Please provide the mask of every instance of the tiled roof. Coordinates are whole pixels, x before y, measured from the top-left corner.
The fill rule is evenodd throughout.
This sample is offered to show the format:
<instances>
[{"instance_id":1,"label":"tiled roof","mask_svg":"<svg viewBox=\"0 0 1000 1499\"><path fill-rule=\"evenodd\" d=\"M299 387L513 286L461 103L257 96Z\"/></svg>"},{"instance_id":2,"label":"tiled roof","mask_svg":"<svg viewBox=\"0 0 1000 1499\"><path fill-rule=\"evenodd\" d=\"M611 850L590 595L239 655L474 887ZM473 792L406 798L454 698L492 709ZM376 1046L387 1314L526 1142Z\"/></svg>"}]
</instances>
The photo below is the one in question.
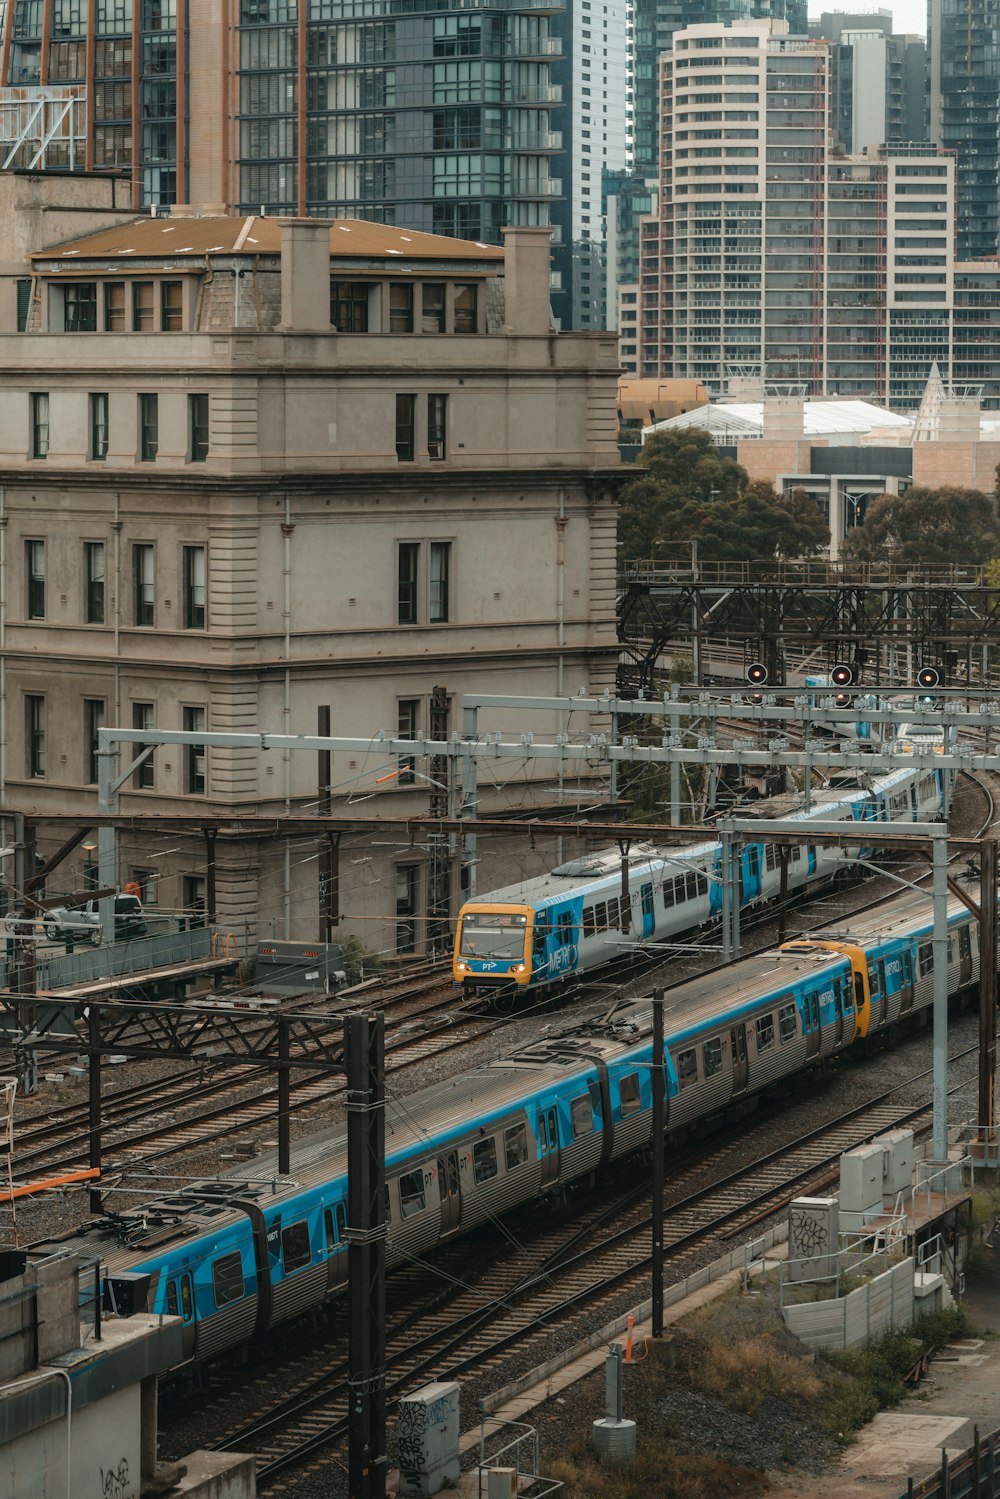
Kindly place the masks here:
<instances>
[{"instance_id":1,"label":"tiled roof","mask_svg":"<svg viewBox=\"0 0 1000 1499\"><path fill-rule=\"evenodd\" d=\"M203 257L210 253L280 254L279 217L239 216L155 218L144 216L124 225L120 225L32 254L35 260L148 257ZM503 261L503 251L500 247L365 221L351 219L334 221L330 228L331 255L338 259L349 257L405 259Z\"/></svg>"}]
</instances>

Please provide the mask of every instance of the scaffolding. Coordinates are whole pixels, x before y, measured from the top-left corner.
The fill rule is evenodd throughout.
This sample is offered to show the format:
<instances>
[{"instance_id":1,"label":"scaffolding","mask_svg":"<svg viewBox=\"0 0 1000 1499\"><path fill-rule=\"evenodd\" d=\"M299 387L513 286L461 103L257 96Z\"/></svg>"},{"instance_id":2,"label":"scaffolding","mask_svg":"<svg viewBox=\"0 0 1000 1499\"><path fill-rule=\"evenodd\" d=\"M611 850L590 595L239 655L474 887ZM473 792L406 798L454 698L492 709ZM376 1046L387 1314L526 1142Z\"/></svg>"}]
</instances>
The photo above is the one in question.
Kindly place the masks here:
<instances>
[{"instance_id":1,"label":"scaffolding","mask_svg":"<svg viewBox=\"0 0 1000 1499\"><path fill-rule=\"evenodd\" d=\"M14 1248L18 1245L17 1221L13 1177L14 1135L14 1107L17 1088L17 1080L10 1077L0 1077L0 1151L3 1157L6 1181L5 1201L10 1211L10 1225Z\"/></svg>"},{"instance_id":2,"label":"scaffolding","mask_svg":"<svg viewBox=\"0 0 1000 1499\"><path fill-rule=\"evenodd\" d=\"M86 157L86 95L78 88L43 88L23 86L0 89L0 166L1 170L83 169Z\"/></svg>"}]
</instances>

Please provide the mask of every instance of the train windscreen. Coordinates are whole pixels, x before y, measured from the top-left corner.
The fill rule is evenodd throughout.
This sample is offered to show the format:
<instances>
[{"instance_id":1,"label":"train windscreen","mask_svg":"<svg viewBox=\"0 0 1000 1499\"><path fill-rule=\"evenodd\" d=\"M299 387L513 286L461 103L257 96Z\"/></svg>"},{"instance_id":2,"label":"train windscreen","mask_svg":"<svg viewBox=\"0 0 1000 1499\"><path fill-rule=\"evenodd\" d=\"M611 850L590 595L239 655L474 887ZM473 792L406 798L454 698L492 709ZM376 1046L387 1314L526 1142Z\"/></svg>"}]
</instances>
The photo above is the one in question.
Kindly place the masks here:
<instances>
[{"instance_id":1,"label":"train windscreen","mask_svg":"<svg viewBox=\"0 0 1000 1499\"><path fill-rule=\"evenodd\" d=\"M516 960L524 958L527 921L527 916L522 914L481 912L469 912L462 917L459 952L464 957L498 960Z\"/></svg>"}]
</instances>

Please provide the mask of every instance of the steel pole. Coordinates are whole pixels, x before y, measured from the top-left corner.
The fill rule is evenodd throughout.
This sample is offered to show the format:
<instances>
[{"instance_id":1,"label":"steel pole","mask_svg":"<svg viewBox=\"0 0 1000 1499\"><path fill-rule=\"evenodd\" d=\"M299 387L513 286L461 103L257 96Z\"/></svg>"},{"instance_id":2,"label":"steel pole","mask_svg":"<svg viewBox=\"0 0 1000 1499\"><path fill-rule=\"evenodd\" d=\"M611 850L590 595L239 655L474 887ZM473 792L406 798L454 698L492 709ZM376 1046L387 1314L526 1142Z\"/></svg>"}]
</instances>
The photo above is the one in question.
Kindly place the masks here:
<instances>
[{"instance_id":1,"label":"steel pole","mask_svg":"<svg viewBox=\"0 0 1000 1499\"><path fill-rule=\"evenodd\" d=\"M385 1175L384 1016L353 1014L345 1018L344 1041L347 1064L348 1172L349 1435L349 1499L384 1499L386 1478L385 1404L385 1262L386 1258Z\"/></svg>"},{"instance_id":2,"label":"steel pole","mask_svg":"<svg viewBox=\"0 0 1000 1499\"><path fill-rule=\"evenodd\" d=\"M947 1066L948 1018L947 828L937 828L932 841L933 951L933 1052L932 1075L933 1118L932 1125L933 1157L938 1163L947 1161Z\"/></svg>"},{"instance_id":3,"label":"steel pole","mask_svg":"<svg viewBox=\"0 0 1000 1499\"><path fill-rule=\"evenodd\" d=\"M658 1339L663 1336L664 1288L664 1196L665 1174L665 1085L663 991L661 987L653 992L653 1042L651 1080L652 1094L652 1335Z\"/></svg>"}]
</instances>

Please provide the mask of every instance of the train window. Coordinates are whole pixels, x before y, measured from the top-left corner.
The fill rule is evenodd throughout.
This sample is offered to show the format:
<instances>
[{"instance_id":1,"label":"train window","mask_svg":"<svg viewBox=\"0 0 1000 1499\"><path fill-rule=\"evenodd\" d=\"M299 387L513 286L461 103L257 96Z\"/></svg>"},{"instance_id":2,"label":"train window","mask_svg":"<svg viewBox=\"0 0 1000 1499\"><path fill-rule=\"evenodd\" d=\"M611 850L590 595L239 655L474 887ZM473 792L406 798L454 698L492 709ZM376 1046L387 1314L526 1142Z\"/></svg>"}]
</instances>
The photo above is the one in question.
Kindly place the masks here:
<instances>
[{"instance_id":1,"label":"train window","mask_svg":"<svg viewBox=\"0 0 1000 1499\"><path fill-rule=\"evenodd\" d=\"M571 1100L571 1116L574 1139L578 1139L593 1132L593 1107L589 1095L583 1095Z\"/></svg>"},{"instance_id":2,"label":"train window","mask_svg":"<svg viewBox=\"0 0 1000 1499\"><path fill-rule=\"evenodd\" d=\"M950 966L954 960L954 948L953 937L949 934L948 941L947 961Z\"/></svg>"},{"instance_id":3,"label":"train window","mask_svg":"<svg viewBox=\"0 0 1000 1499\"><path fill-rule=\"evenodd\" d=\"M401 1214L404 1219L424 1210L426 1201L423 1170L419 1168L399 1176L399 1191Z\"/></svg>"},{"instance_id":4,"label":"train window","mask_svg":"<svg viewBox=\"0 0 1000 1499\"><path fill-rule=\"evenodd\" d=\"M172 1316L177 1316L179 1313L179 1302L177 1285L176 1281L172 1280L168 1282L166 1290L166 1314Z\"/></svg>"},{"instance_id":5,"label":"train window","mask_svg":"<svg viewBox=\"0 0 1000 1499\"><path fill-rule=\"evenodd\" d=\"M546 927L543 921L536 917L533 929L533 953L538 956L544 952L546 933Z\"/></svg>"},{"instance_id":6,"label":"train window","mask_svg":"<svg viewBox=\"0 0 1000 1499\"><path fill-rule=\"evenodd\" d=\"M683 1089L697 1082L697 1063L696 1050L692 1048L679 1053L677 1057L677 1068L679 1088Z\"/></svg>"},{"instance_id":7,"label":"train window","mask_svg":"<svg viewBox=\"0 0 1000 1499\"><path fill-rule=\"evenodd\" d=\"M687 899L692 900L696 898L698 892L697 887L697 876L693 872L685 875L685 890Z\"/></svg>"},{"instance_id":8,"label":"train window","mask_svg":"<svg viewBox=\"0 0 1000 1499\"><path fill-rule=\"evenodd\" d=\"M699 896L704 896L708 893L709 883L707 876L701 872L697 877L697 888Z\"/></svg>"},{"instance_id":9,"label":"train window","mask_svg":"<svg viewBox=\"0 0 1000 1499\"><path fill-rule=\"evenodd\" d=\"M669 908L673 906L674 902L674 889L672 880L665 880L662 886L662 902L665 908Z\"/></svg>"},{"instance_id":10,"label":"train window","mask_svg":"<svg viewBox=\"0 0 1000 1499\"><path fill-rule=\"evenodd\" d=\"M721 1039L716 1037L710 1039L703 1043L703 1065L706 1078L712 1076L722 1068L723 1046Z\"/></svg>"},{"instance_id":11,"label":"train window","mask_svg":"<svg viewBox=\"0 0 1000 1499\"><path fill-rule=\"evenodd\" d=\"M384 1220L387 1227L391 1222L392 1215L391 1212L390 1189L388 1181L386 1182L384 1192Z\"/></svg>"},{"instance_id":12,"label":"train window","mask_svg":"<svg viewBox=\"0 0 1000 1499\"><path fill-rule=\"evenodd\" d=\"M959 954L962 959L969 959L971 956L971 935L969 926L963 926L959 932Z\"/></svg>"},{"instance_id":13,"label":"train window","mask_svg":"<svg viewBox=\"0 0 1000 1499\"><path fill-rule=\"evenodd\" d=\"M819 1023L819 1003L817 994L814 992L806 996L806 1002L808 1021L809 1027L818 1027Z\"/></svg>"},{"instance_id":14,"label":"train window","mask_svg":"<svg viewBox=\"0 0 1000 1499\"><path fill-rule=\"evenodd\" d=\"M180 1278L181 1304L181 1312L185 1321L191 1321L193 1314L193 1303L192 1280L190 1272L185 1272Z\"/></svg>"},{"instance_id":15,"label":"train window","mask_svg":"<svg viewBox=\"0 0 1000 1499\"><path fill-rule=\"evenodd\" d=\"M571 944L574 939L574 922L572 912L564 911L558 916L558 940L561 947Z\"/></svg>"},{"instance_id":16,"label":"train window","mask_svg":"<svg viewBox=\"0 0 1000 1499\"><path fill-rule=\"evenodd\" d=\"M333 1214L329 1209L325 1209L323 1214L324 1236L324 1245L326 1253L332 1253L336 1246L336 1239Z\"/></svg>"},{"instance_id":17,"label":"train window","mask_svg":"<svg viewBox=\"0 0 1000 1499\"><path fill-rule=\"evenodd\" d=\"M918 951L919 976L923 977L932 972L933 968L933 948L931 943L920 944Z\"/></svg>"},{"instance_id":18,"label":"train window","mask_svg":"<svg viewBox=\"0 0 1000 1499\"><path fill-rule=\"evenodd\" d=\"M607 901L608 923L609 929L613 930L621 927L621 918L620 911L621 903L618 898L612 897Z\"/></svg>"},{"instance_id":19,"label":"train window","mask_svg":"<svg viewBox=\"0 0 1000 1499\"><path fill-rule=\"evenodd\" d=\"M309 1264L312 1259L308 1225L304 1219L282 1230L281 1235L282 1262L285 1274L289 1274Z\"/></svg>"},{"instance_id":20,"label":"train window","mask_svg":"<svg viewBox=\"0 0 1000 1499\"><path fill-rule=\"evenodd\" d=\"M338 1240L342 1243L346 1241L347 1224L346 1205L342 1202L338 1202L335 1207L335 1217L337 1234Z\"/></svg>"},{"instance_id":21,"label":"train window","mask_svg":"<svg viewBox=\"0 0 1000 1499\"><path fill-rule=\"evenodd\" d=\"M481 1184L495 1177L498 1171L496 1141L492 1136L477 1142L473 1148L474 1179L477 1184Z\"/></svg>"},{"instance_id":22,"label":"train window","mask_svg":"<svg viewBox=\"0 0 1000 1499\"><path fill-rule=\"evenodd\" d=\"M513 1170L526 1163L529 1158L526 1127L523 1123L505 1130L504 1137L505 1156L507 1171Z\"/></svg>"},{"instance_id":23,"label":"train window","mask_svg":"<svg viewBox=\"0 0 1000 1499\"><path fill-rule=\"evenodd\" d=\"M675 900L675 904L679 904L684 902L686 898L685 891L685 879L682 875L674 881Z\"/></svg>"},{"instance_id":24,"label":"train window","mask_svg":"<svg viewBox=\"0 0 1000 1499\"><path fill-rule=\"evenodd\" d=\"M758 1052L762 1052L768 1049L773 1045L774 1037L774 1028L773 1015L769 1013L756 1018L756 1043Z\"/></svg>"},{"instance_id":25,"label":"train window","mask_svg":"<svg viewBox=\"0 0 1000 1499\"><path fill-rule=\"evenodd\" d=\"M790 863L797 863L801 861L803 850L802 845L797 845L791 850Z\"/></svg>"},{"instance_id":26,"label":"train window","mask_svg":"<svg viewBox=\"0 0 1000 1499\"><path fill-rule=\"evenodd\" d=\"M592 936L596 932L595 915L595 911L593 907L585 907L583 913L583 937Z\"/></svg>"},{"instance_id":27,"label":"train window","mask_svg":"<svg viewBox=\"0 0 1000 1499\"><path fill-rule=\"evenodd\" d=\"M212 1264L212 1274L216 1306L221 1308L241 1299L244 1294L244 1279L241 1255L238 1251L223 1256Z\"/></svg>"},{"instance_id":28,"label":"train window","mask_svg":"<svg viewBox=\"0 0 1000 1499\"><path fill-rule=\"evenodd\" d=\"M606 903L602 902L596 904L594 909L595 931L603 931L607 929L608 922L607 913L607 908Z\"/></svg>"},{"instance_id":29,"label":"train window","mask_svg":"<svg viewBox=\"0 0 1000 1499\"><path fill-rule=\"evenodd\" d=\"M779 1018L780 1038L782 1043L789 1041L796 1035L797 1029L796 1007L794 1003L783 1005L779 1012Z\"/></svg>"},{"instance_id":30,"label":"train window","mask_svg":"<svg viewBox=\"0 0 1000 1499\"><path fill-rule=\"evenodd\" d=\"M634 1072L621 1077L619 1081L619 1094L621 1114L626 1115L638 1111L641 1106L640 1083L638 1073Z\"/></svg>"}]
</instances>

